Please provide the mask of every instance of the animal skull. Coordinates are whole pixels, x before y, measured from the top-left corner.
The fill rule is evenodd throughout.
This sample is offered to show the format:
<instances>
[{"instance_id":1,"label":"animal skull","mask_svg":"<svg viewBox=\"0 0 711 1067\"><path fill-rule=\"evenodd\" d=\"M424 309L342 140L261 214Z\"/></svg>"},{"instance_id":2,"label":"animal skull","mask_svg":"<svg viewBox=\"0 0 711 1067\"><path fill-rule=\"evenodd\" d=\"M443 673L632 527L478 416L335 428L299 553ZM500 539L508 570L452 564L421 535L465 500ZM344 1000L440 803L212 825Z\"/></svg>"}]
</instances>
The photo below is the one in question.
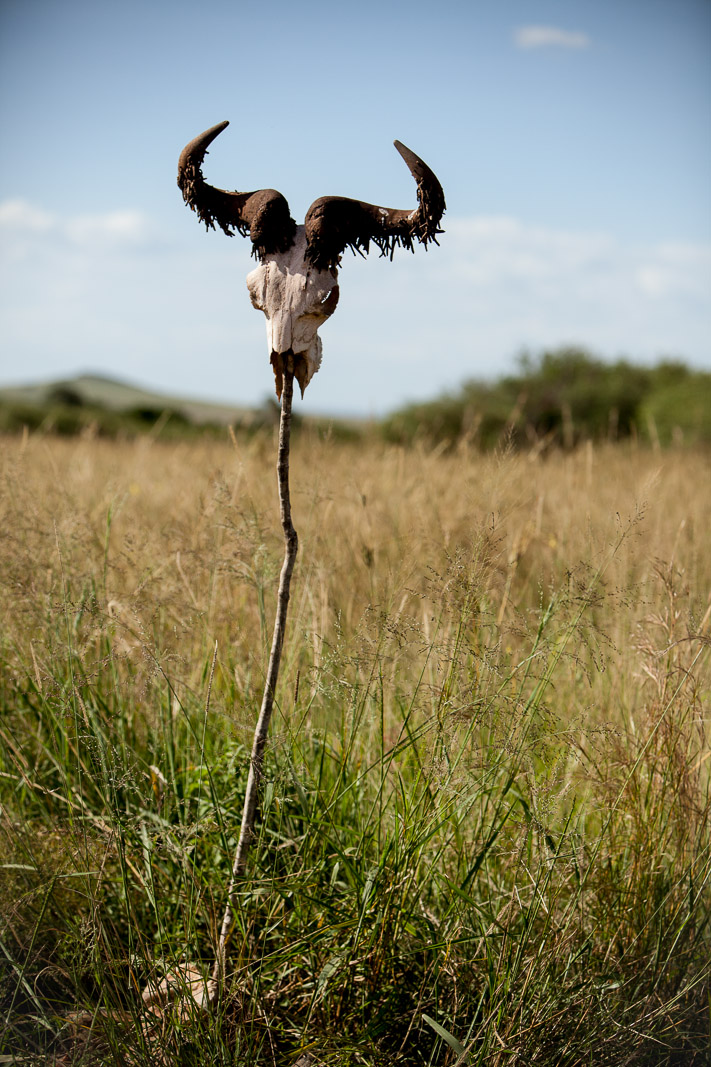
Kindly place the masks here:
<instances>
[{"instance_id":1,"label":"animal skull","mask_svg":"<svg viewBox=\"0 0 711 1067\"><path fill-rule=\"evenodd\" d=\"M412 211L384 208L361 201L332 196L321 197L310 206L303 226L296 226L283 195L269 188L250 193L230 192L210 186L204 181L201 168L208 146L229 124L225 121L204 132L187 145L179 158L178 183L185 201L209 229L217 223L229 237L236 231L250 238L259 266L247 276L247 284L253 305L266 315L268 346L276 380L277 395L281 396L283 373L290 357L302 392L320 366L322 347L317 328L333 314L338 302L337 270L345 247L367 254L371 240L383 254L392 255L398 244L412 251L415 239L425 245L440 233L439 223L446 207L441 185L426 163L398 141L394 143L417 183L418 207Z\"/></svg>"},{"instance_id":2,"label":"animal skull","mask_svg":"<svg viewBox=\"0 0 711 1067\"><path fill-rule=\"evenodd\" d=\"M293 246L287 251L267 254L260 265L247 276L247 285L253 306L265 314L267 321L267 343L276 379L277 396L281 394L285 355L292 354L294 358L294 372L303 394L314 373L319 369L322 356L322 342L316 331L335 312L339 295L336 268L316 269L306 257L307 248L305 226L297 226Z\"/></svg>"}]
</instances>

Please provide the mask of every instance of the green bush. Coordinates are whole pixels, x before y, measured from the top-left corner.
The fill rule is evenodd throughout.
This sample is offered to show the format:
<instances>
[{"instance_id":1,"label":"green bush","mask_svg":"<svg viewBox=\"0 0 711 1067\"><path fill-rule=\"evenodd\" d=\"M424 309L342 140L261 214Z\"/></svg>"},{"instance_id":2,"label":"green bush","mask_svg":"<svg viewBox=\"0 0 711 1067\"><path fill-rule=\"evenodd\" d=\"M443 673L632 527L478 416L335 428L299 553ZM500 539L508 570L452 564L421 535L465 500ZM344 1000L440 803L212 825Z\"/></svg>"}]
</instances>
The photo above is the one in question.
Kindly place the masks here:
<instances>
[{"instance_id":1,"label":"green bush","mask_svg":"<svg viewBox=\"0 0 711 1067\"><path fill-rule=\"evenodd\" d=\"M679 362L663 362L653 367L638 366L624 359L609 364L581 348L567 347L542 353L537 359L526 353L520 358L518 372L491 383L468 381L455 393L448 393L430 402L405 406L383 422L382 431L387 440L406 443L418 438L433 443L467 440L487 449L509 439L514 445L555 444L571 447L582 440L619 439L636 435L663 444L675 442L696 443L711 440L711 374L692 370Z\"/></svg>"},{"instance_id":2,"label":"green bush","mask_svg":"<svg viewBox=\"0 0 711 1067\"><path fill-rule=\"evenodd\" d=\"M711 373L688 373L667 383L662 382L645 398L640 410L641 431L665 446L670 443L699 444L711 444Z\"/></svg>"}]
</instances>

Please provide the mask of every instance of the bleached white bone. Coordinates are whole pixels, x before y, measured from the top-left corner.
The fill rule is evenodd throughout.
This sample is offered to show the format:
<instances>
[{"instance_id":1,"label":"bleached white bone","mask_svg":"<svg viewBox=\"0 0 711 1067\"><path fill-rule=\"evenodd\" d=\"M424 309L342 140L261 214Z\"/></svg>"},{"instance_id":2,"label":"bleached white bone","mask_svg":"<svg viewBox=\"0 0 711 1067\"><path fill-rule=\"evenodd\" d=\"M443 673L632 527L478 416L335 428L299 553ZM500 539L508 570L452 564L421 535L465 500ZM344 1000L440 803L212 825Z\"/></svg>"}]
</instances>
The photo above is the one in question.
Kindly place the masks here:
<instances>
[{"instance_id":1,"label":"bleached white bone","mask_svg":"<svg viewBox=\"0 0 711 1067\"><path fill-rule=\"evenodd\" d=\"M315 268L306 257L307 246L305 226L297 226L293 245L285 252L267 253L262 263L247 276L247 285L253 306L266 315L267 343L277 379L277 388L280 393L281 364L278 358L291 351L295 357L295 371L302 393L320 366L322 355L322 345L317 330L335 312L339 294L336 268L321 270Z\"/></svg>"}]
</instances>

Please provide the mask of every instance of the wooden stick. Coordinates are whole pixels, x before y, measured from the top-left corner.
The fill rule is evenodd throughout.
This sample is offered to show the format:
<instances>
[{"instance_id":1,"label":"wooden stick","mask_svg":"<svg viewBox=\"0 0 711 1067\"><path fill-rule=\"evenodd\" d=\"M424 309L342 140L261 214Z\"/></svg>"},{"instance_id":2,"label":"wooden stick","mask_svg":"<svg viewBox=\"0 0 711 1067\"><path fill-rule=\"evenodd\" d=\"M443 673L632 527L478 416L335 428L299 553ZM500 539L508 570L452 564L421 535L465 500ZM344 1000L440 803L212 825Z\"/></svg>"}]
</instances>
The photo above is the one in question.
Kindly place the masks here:
<instances>
[{"instance_id":1,"label":"wooden stick","mask_svg":"<svg viewBox=\"0 0 711 1067\"><path fill-rule=\"evenodd\" d=\"M253 839L260 783L262 775L264 755L278 677L290 594L290 584L298 549L298 536L292 524L289 483L290 437L294 373L293 356L285 357L282 388L277 471L281 519L285 544L285 553L280 577L276 615L267 675L259 718L255 730L239 840L236 851L227 897L227 901L209 993L210 1000L214 1001L219 995L225 981L228 952L235 921L237 888L245 872L249 850Z\"/></svg>"}]
</instances>

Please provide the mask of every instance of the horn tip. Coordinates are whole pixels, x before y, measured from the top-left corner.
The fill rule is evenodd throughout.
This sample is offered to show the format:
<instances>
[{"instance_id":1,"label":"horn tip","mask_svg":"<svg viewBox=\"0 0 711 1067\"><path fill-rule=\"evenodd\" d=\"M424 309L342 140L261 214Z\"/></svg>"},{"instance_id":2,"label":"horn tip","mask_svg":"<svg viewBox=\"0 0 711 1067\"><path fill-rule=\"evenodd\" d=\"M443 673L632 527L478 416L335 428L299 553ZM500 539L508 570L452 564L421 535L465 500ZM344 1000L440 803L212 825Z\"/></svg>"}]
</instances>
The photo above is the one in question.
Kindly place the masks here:
<instances>
[{"instance_id":1,"label":"horn tip","mask_svg":"<svg viewBox=\"0 0 711 1067\"><path fill-rule=\"evenodd\" d=\"M395 140L393 143L398 152L409 167L416 162L421 162L416 154L399 140Z\"/></svg>"},{"instance_id":2,"label":"horn tip","mask_svg":"<svg viewBox=\"0 0 711 1067\"><path fill-rule=\"evenodd\" d=\"M229 125L229 120L225 120L208 129L205 134L210 136L211 141L224 131Z\"/></svg>"},{"instance_id":3,"label":"horn tip","mask_svg":"<svg viewBox=\"0 0 711 1067\"><path fill-rule=\"evenodd\" d=\"M203 136L209 137L211 142L229 126L229 120L225 120L208 129Z\"/></svg>"}]
</instances>

